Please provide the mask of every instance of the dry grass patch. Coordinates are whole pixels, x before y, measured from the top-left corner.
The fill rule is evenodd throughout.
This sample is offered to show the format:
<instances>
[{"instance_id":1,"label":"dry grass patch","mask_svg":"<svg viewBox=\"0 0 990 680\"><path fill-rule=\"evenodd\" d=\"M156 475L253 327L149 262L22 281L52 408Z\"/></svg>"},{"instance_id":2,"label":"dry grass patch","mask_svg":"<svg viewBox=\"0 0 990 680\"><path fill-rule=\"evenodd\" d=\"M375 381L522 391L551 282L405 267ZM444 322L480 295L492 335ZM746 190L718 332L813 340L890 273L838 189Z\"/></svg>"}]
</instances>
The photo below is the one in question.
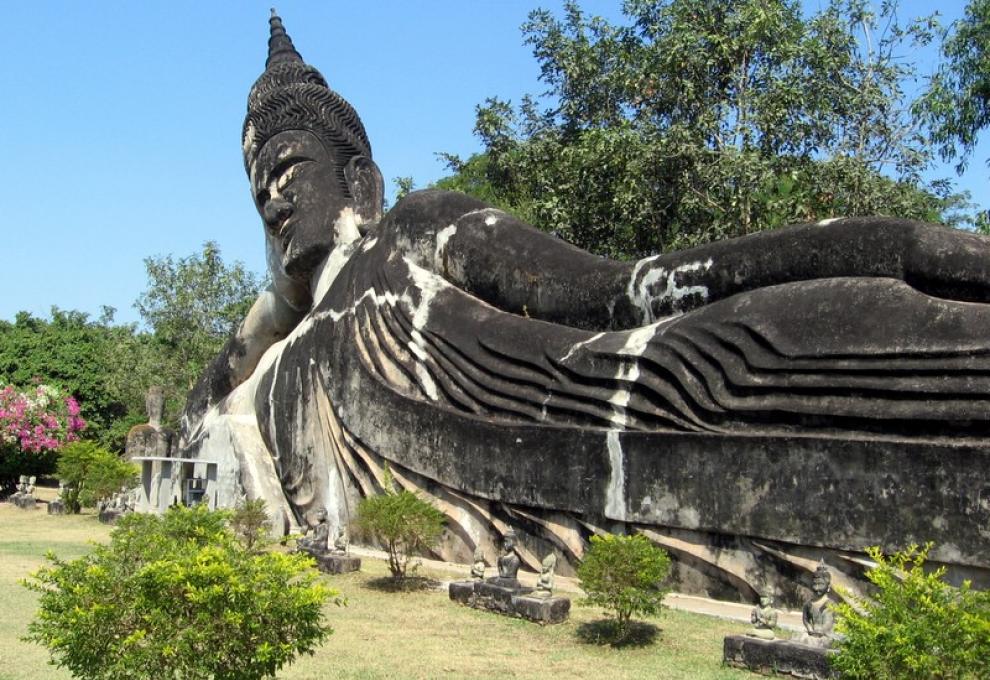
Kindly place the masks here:
<instances>
[{"instance_id":1,"label":"dry grass patch","mask_svg":"<svg viewBox=\"0 0 990 680\"><path fill-rule=\"evenodd\" d=\"M656 641L619 648L595 643L593 632L601 629L601 612L596 608L573 605L569 623L544 627L463 607L449 600L445 591L432 586L451 576L421 568L416 588L392 589L385 561L363 558L362 572L324 577L348 599L347 607L328 606L325 614L336 631L313 657L304 657L278 675L287 680L399 678L587 678L592 680L636 678L703 679L750 679L750 674L721 667L722 637L745 630L745 625L669 610L661 618L648 620L643 627ZM106 541L110 528L98 523L93 515L50 517L42 510L26 512L0 502L0 600L4 605L4 615L0 616L0 680L57 680L71 677L49 665L47 651L40 646L19 641L36 609L36 597L17 582L44 564L44 551L51 549L66 559L86 553L91 540Z\"/></svg>"}]
</instances>

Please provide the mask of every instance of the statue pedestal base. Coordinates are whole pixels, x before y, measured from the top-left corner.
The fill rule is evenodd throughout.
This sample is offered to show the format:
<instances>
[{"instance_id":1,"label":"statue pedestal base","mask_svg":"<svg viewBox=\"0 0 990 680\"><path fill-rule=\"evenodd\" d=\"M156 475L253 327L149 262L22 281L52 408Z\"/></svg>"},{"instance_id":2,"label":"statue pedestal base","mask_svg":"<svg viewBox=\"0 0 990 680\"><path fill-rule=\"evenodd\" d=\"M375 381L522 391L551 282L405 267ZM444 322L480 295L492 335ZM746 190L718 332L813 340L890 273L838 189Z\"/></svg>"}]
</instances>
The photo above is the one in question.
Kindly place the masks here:
<instances>
[{"instance_id":1,"label":"statue pedestal base","mask_svg":"<svg viewBox=\"0 0 990 680\"><path fill-rule=\"evenodd\" d=\"M532 595L534 589L518 586L509 588L499 583L516 579L502 579L495 577L484 581L470 581L452 582L449 586L449 599L474 608L495 612L503 615L521 618L541 624L552 624L561 623L569 617L570 599L563 597L536 597Z\"/></svg>"},{"instance_id":2,"label":"statue pedestal base","mask_svg":"<svg viewBox=\"0 0 990 680\"><path fill-rule=\"evenodd\" d=\"M826 648L809 646L786 640L767 640L741 635L724 637L723 660L726 665L745 669L765 675L777 675L818 680L826 680L837 677L829 667L828 656L835 652Z\"/></svg>"},{"instance_id":3,"label":"statue pedestal base","mask_svg":"<svg viewBox=\"0 0 990 680\"><path fill-rule=\"evenodd\" d=\"M312 557L316 560L318 569L322 572L330 574L339 574L352 572L360 570L361 565L361 558L349 555L325 554L316 554L310 553Z\"/></svg>"},{"instance_id":4,"label":"statue pedestal base","mask_svg":"<svg viewBox=\"0 0 990 680\"><path fill-rule=\"evenodd\" d=\"M60 500L50 501L47 505L47 513L50 515L59 515L66 514L66 509L64 503Z\"/></svg>"},{"instance_id":5,"label":"statue pedestal base","mask_svg":"<svg viewBox=\"0 0 990 680\"><path fill-rule=\"evenodd\" d=\"M25 510L31 510L35 508L37 501L33 496L27 495L28 496L12 497L12 501L15 506Z\"/></svg>"}]
</instances>

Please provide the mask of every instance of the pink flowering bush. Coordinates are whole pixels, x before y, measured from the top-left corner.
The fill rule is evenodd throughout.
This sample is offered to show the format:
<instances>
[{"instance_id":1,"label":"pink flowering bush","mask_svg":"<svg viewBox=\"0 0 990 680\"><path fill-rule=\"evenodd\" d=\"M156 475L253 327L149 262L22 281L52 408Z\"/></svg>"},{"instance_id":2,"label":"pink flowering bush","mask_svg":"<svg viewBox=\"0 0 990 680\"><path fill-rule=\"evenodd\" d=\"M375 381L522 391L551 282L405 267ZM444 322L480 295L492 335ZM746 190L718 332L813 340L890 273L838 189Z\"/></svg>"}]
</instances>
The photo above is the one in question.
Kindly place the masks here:
<instances>
[{"instance_id":1,"label":"pink flowering bush","mask_svg":"<svg viewBox=\"0 0 990 680\"><path fill-rule=\"evenodd\" d=\"M81 417L79 404L74 398L55 386L38 384L25 390L19 390L10 385L0 388L0 496L8 495L16 484L18 476L22 474L42 474L51 470L54 464L54 452L65 443L77 440L86 423Z\"/></svg>"}]
</instances>

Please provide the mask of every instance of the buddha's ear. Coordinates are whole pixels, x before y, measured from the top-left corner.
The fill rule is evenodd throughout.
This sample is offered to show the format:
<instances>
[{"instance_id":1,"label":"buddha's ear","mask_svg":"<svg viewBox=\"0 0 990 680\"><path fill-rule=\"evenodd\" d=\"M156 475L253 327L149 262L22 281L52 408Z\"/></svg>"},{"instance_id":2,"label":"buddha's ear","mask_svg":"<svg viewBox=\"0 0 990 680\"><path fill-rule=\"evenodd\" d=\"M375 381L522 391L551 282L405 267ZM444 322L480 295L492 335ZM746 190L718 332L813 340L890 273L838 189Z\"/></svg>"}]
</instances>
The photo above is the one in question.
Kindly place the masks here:
<instances>
[{"instance_id":1,"label":"buddha's ear","mask_svg":"<svg viewBox=\"0 0 990 680\"><path fill-rule=\"evenodd\" d=\"M354 208L363 223L374 222L382 218L384 199L384 184L382 175L378 167L370 158L363 156L354 156L344 168L344 174L351 194L354 200Z\"/></svg>"}]
</instances>

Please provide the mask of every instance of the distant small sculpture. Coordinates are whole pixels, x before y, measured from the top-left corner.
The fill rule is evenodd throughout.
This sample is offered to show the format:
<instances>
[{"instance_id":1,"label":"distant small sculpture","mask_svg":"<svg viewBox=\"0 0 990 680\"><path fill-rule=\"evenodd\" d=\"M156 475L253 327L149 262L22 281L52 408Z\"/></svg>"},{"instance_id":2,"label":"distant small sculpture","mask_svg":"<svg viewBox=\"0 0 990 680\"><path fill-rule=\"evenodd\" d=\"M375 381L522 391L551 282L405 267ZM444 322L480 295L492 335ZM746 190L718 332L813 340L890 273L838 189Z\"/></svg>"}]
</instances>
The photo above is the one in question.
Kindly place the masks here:
<instances>
[{"instance_id":1,"label":"distant small sculpture","mask_svg":"<svg viewBox=\"0 0 990 680\"><path fill-rule=\"evenodd\" d=\"M36 477L32 476L20 475L16 493L12 495L10 499L13 504L22 509L31 509L35 507L36 501L33 495L35 487Z\"/></svg>"},{"instance_id":2,"label":"distant small sculpture","mask_svg":"<svg viewBox=\"0 0 990 680\"><path fill-rule=\"evenodd\" d=\"M148 389L146 396L146 409L148 417L148 423L134 426L128 432L125 445L125 458L129 460L135 457L167 457L171 455L175 439L175 433L171 430L162 426L165 408L165 401L163 389L157 385Z\"/></svg>"},{"instance_id":3,"label":"distant small sculpture","mask_svg":"<svg viewBox=\"0 0 990 680\"><path fill-rule=\"evenodd\" d=\"M542 566L541 573L536 586L536 589L532 595L536 597L548 598L552 596L552 592L554 583L555 568L557 563L557 557L555 553L551 553L542 561Z\"/></svg>"},{"instance_id":4,"label":"distant small sculpture","mask_svg":"<svg viewBox=\"0 0 990 680\"><path fill-rule=\"evenodd\" d=\"M521 562L519 557L515 551L515 543L516 535L514 531L510 529L506 534L503 541L503 554L497 559L498 577L501 579L506 579L517 580L517 574Z\"/></svg>"},{"instance_id":5,"label":"distant small sculpture","mask_svg":"<svg viewBox=\"0 0 990 680\"><path fill-rule=\"evenodd\" d=\"M66 514L65 498L69 488L65 482L60 479L58 495L56 499L48 503L48 507L47 510L48 514Z\"/></svg>"},{"instance_id":6,"label":"distant small sculpture","mask_svg":"<svg viewBox=\"0 0 990 680\"><path fill-rule=\"evenodd\" d=\"M812 646L827 647L831 645L834 640L834 616L829 606L830 600L828 596L831 582L831 574L822 559L815 571L812 582L812 590L815 596L805 604L802 611L802 619L806 632L798 641Z\"/></svg>"},{"instance_id":7,"label":"distant small sculpture","mask_svg":"<svg viewBox=\"0 0 990 680\"><path fill-rule=\"evenodd\" d=\"M297 541L297 548L302 551L307 552L313 555L323 555L329 552L330 527L326 511L319 511L317 515L318 524L312 529L312 533L307 532L305 536Z\"/></svg>"},{"instance_id":8,"label":"distant small sculpture","mask_svg":"<svg viewBox=\"0 0 990 680\"><path fill-rule=\"evenodd\" d=\"M751 613L751 621L755 627L747 633L748 636L755 637L767 640L773 640L775 636L774 628L777 624L778 618L778 612L773 606L773 599L771 595L765 592L760 597L760 601L758 606L754 607Z\"/></svg>"},{"instance_id":9,"label":"distant small sculpture","mask_svg":"<svg viewBox=\"0 0 990 680\"><path fill-rule=\"evenodd\" d=\"M471 576L473 580L480 581L484 579L485 570L487 565L485 564L483 549L480 547L476 547L474 553L474 560L471 571Z\"/></svg>"},{"instance_id":10,"label":"distant small sculpture","mask_svg":"<svg viewBox=\"0 0 990 680\"><path fill-rule=\"evenodd\" d=\"M332 553L338 555L348 555L349 539L346 528L347 527L340 527L336 534L334 541L334 547Z\"/></svg>"}]
</instances>

